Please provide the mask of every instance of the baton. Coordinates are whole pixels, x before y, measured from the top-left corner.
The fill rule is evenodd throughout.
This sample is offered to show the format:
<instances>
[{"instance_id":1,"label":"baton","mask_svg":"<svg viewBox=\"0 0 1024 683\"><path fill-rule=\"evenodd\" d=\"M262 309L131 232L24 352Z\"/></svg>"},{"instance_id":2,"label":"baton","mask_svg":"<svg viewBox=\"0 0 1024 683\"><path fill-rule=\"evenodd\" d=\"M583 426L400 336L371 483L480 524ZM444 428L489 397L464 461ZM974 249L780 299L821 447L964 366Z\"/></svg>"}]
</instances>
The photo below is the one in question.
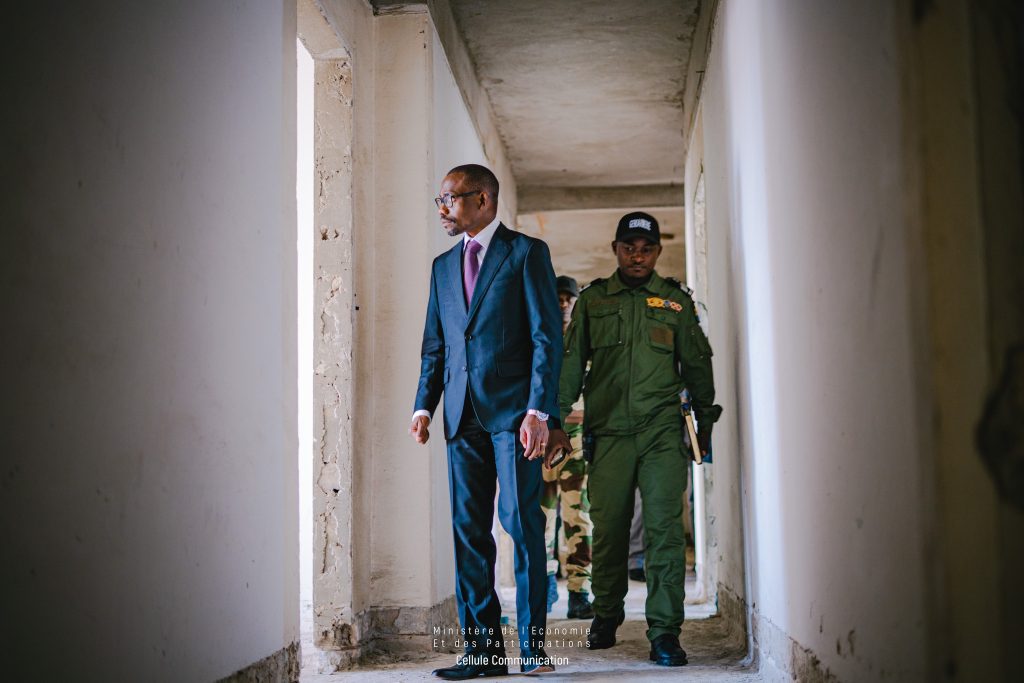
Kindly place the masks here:
<instances>
[{"instance_id":1,"label":"baton","mask_svg":"<svg viewBox=\"0 0 1024 683\"><path fill-rule=\"evenodd\" d=\"M697 434L693 417L689 402L685 400L681 405L686 427L690 442L693 460L698 464L702 464L703 460L700 448L698 444Z\"/></svg>"}]
</instances>

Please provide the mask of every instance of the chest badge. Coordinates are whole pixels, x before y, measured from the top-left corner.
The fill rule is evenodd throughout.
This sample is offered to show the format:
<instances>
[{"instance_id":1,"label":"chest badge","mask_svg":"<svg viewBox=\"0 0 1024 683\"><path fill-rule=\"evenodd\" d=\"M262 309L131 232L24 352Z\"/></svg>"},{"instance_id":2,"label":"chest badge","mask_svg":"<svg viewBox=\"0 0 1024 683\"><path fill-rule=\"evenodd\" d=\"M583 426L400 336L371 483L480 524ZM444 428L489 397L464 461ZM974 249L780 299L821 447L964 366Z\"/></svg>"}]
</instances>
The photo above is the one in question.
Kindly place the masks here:
<instances>
[{"instance_id":1,"label":"chest badge","mask_svg":"<svg viewBox=\"0 0 1024 683\"><path fill-rule=\"evenodd\" d=\"M678 312L682 312L682 305L672 301L658 297L649 297L646 299L648 307L668 309Z\"/></svg>"}]
</instances>

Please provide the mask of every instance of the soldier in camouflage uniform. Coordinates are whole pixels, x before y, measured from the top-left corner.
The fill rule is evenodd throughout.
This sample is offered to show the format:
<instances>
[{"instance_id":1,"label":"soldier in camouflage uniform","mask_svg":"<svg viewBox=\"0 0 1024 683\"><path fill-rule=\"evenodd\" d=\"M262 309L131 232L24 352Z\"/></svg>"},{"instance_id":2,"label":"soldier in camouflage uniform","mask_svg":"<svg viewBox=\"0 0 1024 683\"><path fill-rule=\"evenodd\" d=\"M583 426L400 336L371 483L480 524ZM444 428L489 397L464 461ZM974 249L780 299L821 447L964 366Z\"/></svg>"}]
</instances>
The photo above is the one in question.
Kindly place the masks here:
<instances>
[{"instance_id":1,"label":"soldier in camouflage uniform","mask_svg":"<svg viewBox=\"0 0 1024 683\"><path fill-rule=\"evenodd\" d=\"M685 562L682 504L690 460L684 446L679 393L688 388L699 425L698 442L703 453L709 450L711 428L722 410L715 404L710 345L698 323L692 299L678 282L663 279L653 269L661 250L658 222L649 214L635 211L621 218L612 247L619 267L610 278L597 280L581 292L567 331L559 389L560 412L563 424L582 388L586 402L584 441L590 458L588 482L594 528L592 578L595 616L586 642L590 650L614 646L616 628L624 620L624 599L628 590L627 565L630 526L637 487L642 497L645 534L645 566L648 594L645 609L651 646L650 659L659 665L678 666L688 662L678 640L683 618ZM548 444L548 459L570 442L562 430L552 430Z\"/></svg>"},{"instance_id":2,"label":"soldier in camouflage uniform","mask_svg":"<svg viewBox=\"0 0 1024 683\"><path fill-rule=\"evenodd\" d=\"M545 539L547 546L547 569L549 580L548 612L557 599L555 576L558 565L557 527L559 508L567 554L565 566L569 596L567 615L570 619L591 619L594 614L589 601L592 527L589 512L590 507L587 492L587 465L583 459L581 446L582 426L573 414L564 426L572 445L572 452L554 467L545 467L542 471L544 486L541 497L541 505L546 518ZM563 315L563 331L568 324L573 306L579 293L576 279L561 275L556 281L560 305Z\"/></svg>"}]
</instances>

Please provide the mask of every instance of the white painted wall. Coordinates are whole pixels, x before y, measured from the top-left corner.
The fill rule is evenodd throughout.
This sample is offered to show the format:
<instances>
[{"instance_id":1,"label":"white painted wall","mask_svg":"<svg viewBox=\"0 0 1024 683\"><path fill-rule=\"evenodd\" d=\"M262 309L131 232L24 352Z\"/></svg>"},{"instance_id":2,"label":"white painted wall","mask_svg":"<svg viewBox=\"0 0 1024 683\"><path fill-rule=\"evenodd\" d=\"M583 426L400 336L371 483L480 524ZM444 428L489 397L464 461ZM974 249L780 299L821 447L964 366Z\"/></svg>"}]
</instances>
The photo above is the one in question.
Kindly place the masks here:
<instances>
[{"instance_id":1,"label":"white painted wall","mask_svg":"<svg viewBox=\"0 0 1024 683\"><path fill-rule=\"evenodd\" d=\"M298 576L295 354L294 8L289 2L232 4L189 1L146 3L75 3L56 12L27 5L5 22L4 63L20 65L9 77L0 129L3 140L2 276L4 405L0 447L4 459L0 512L4 565L3 632L4 675L12 680L207 681L223 677L281 649L298 639Z\"/></svg>"},{"instance_id":2,"label":"white painted wall","mask_svg":"<svg viewBox=\"0 0 1024 683\"><path fill-rule=\"evenodd\" d=\"M915 401L906 242L900 78L893 9L885 2L766 2L722 0L702 94L702 145L707 183L711 328L719 401L727 410L716 433L715 502L724 527L719 580L753 608L755 633L767 671L790 669L790 640L811 651L841 680L921 680L925 670L925 530L921 456L911 406ZM697 179L691 162L686 187Z\"/></svg>"},{"instance_id":3,"label":"white painted wall","mask_svg":"<svg viewBox=\"0 0 1024 683\"><path fill-rule=\"evenodd\" d=\"M424 14L376 17L376 69L374 137L375 217L373 233L356 234L373 259L373 277L356 279L360 302L361 323L370 326L372 335L370 377L355 401L373 403L373 430L367 454L372 458L371 576L369 605L431 605L432 572L424 571L423 557L429 555L432 504L429 485L432 467L428 449L419 448L407 434L420 364L419 350L431 256L429 225L434 212L433 166L428 152L433 138L430 126L432 68L428 17Z\"/></svg>"}]
</instances>

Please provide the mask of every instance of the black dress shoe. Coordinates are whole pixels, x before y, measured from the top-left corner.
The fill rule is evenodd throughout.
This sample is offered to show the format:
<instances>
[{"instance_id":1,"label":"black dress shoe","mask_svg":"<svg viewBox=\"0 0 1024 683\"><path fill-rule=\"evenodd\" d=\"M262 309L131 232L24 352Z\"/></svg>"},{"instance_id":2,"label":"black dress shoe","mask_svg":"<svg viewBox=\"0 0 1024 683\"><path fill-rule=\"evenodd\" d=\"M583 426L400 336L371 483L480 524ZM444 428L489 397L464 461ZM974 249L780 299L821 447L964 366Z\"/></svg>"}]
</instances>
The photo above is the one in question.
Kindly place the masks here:
<instances>
[{"instance_id":1,"label":"black dress shoe","mask_svg":"<svg viewBox=\"0 0 1024 683\"><path fill-rule=\"evenodd\" d=\"M624 611L617 616L608 618L599 615L595 617L591 625L587 638L587 649L605 649L610 648L616 644L616 628L624 622Z\"/></svg>"},{"instance_id":2,"label":"black dress shoe","mask_svg":"<svg viewBox=\"0 0 1024 683\"><path fill-rule=\"evenodd\" d=\"M432 671L432 675L447 680L466 680L478 677L508 676L508 666L504 663L493 663L497 661L504 661L503 655L499 659L494 656L482 655L467 655L459 659L455 666L436 669Z\"/></svg>"},{"instance_id":3,"label":"black dress shoe","mask_svg":"<svg viewBox=\"0 0 1024 683\"><path fill-rule=\"evenodd\" d=\"M569 591L567 618L572 619L585 619L594 617L594 612L591 604L588 599L588 593L585 591Z\"/></svg>"},{"instance_id":4,"label":"black dress shoe","mask_svg":"<svg viewBox=\"0 0 1024 683\"><path fill-rule=\"evenodd\" d=\"M522 657L523 661L520 666L521 673L531 675L536 675L554 672L555 668L550 658L542 648L535 651L522 653Z\"/></svg>"},{"instance_id":5,"label":"black dress shoe","mask_svg":"<svg viewBox=\"0 0 1024 683\"><path fill-rule=\"evenodd\" d=\"M650 660L659 665L666 666L679 666L686 665L688 661L686 653L679 645L678 638L670 634L662 634L654 639L651 644Z\"/></svg>"},{"instance_id":6,"label":"black dress shoe","mask_svg":"<svg viewBox=\"0 0 1024 683\"><path fill-rule=\"evenodd\" d=\"M641 582L646 582L646 576L644 568L635 568L628 570L628 576L630 580Z\"/></svg>"}]
</instances>

